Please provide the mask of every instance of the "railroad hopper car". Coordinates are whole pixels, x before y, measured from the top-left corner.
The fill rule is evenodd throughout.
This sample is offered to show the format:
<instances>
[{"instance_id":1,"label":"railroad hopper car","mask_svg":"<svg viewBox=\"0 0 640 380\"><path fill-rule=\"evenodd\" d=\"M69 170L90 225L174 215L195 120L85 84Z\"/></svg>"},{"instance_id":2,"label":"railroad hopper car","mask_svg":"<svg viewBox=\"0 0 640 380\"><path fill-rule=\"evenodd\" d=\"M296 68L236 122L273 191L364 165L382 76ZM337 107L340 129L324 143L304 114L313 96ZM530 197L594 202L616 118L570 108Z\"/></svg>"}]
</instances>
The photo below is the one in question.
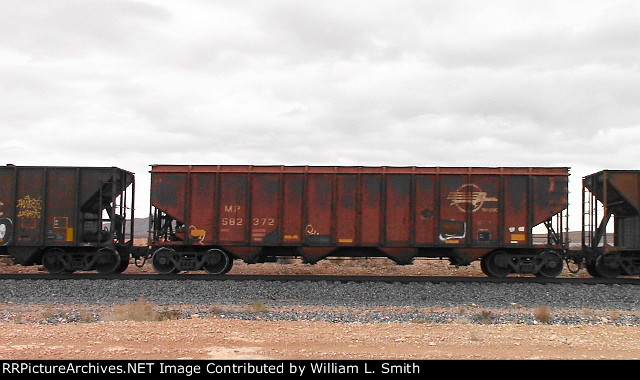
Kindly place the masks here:
<instances>
[{"instance_id":1,"label":"railroad hopper car","mask_svg":"<svg viewBox=\"0 0 640 380\"><path fill-rule=\"evenodd\" d=\"M640 171L624 170L603 170L583 178L582 237L582 253L585 257L586 269L593 277L616 277L620 275L640 275Z\"/></svg>"},{"instance_id":2,"label":"railroad hopper car","mask_svg":"<svg viewBox=\"0 0 640 380\"><path fill-rule=\"evenodd\" d=\"M0 254L11 255L15 262L24 265L42 264L50 273L72 272L76 270L96 270L101 273L122 272L128 265L133 233L133 225L125 222L127 218L133 219L133 210L129 216L125 205L129 186L133 189L134 177L133 173L114 167L34 167L7 165L0 168Z\"/></svg>"},{"instance_id":3,"label":"railroad hopper car","mask_svg":"<svg viewBox=\"0 0 640 380\"><path fill-rule=\"evenodd\" d=\"M216 274L228 272L235 258L250 263L272 261L281 256L296 256L311 264L328 257L387 257L399 264L411 264L416 257L448 259L454 265L466 265L480 258L483 271L490 276L505 276L512 273L528 273L551 278L561 273L566 250L562 232L563 217L568 205L568 168L506 168L381 167L231 166L153 165L151 171L151 216L150 241L153 268L160 273L171 273L184 270L202 270ZM533 227L546 226L545 240L534 245Z\"/></svg>"}]
</instances>

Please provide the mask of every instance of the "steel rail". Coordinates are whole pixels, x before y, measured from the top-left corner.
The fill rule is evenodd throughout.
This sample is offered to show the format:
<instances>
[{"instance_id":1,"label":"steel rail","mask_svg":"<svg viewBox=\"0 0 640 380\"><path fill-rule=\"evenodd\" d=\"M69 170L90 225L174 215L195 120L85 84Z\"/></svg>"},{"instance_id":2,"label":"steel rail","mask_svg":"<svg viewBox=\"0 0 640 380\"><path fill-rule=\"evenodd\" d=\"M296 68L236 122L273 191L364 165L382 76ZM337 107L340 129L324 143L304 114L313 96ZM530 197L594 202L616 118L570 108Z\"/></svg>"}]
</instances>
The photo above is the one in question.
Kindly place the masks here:
<instances>
[{"instance_id":1,"label":"steel rail","mask_svg":"<svg viewBox=\"0 0 640 380\"><path fill-rule=\"evenodd\" d=\"M414 283L526 283L549 284L567 284L572 285L581 284L640 285L640 278L636 277L605 278L577 277L544 278L531 276L518 276L498 278L491 277L451 276L399 276L365 275L361 276L351 275L231 275L189 274L118 274L106 275L95 273L83 273L57 274L39 273L37 274L0 274L0 281L5 280L108 280L119 281L126 280L139 281L143 280L164 281L270 281L293 282L311 281L315 282L322 281L347 283L352 282Z\"/></svg>"}]
</instances>

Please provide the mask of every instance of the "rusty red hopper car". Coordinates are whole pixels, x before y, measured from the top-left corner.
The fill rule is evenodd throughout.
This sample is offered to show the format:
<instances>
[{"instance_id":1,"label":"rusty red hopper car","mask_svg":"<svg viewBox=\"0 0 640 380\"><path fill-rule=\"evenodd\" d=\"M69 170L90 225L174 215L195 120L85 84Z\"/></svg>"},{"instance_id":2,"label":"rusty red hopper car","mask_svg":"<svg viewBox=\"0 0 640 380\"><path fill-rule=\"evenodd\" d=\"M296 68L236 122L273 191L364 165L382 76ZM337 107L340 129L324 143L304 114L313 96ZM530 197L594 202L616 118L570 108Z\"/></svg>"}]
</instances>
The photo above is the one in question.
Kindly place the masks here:
<instances>
[{"instance_id":1,"label":"rusty red hopper car","mask_svg":"<svg viewBox=\"0 0 640 380\"><path fill-rule=\"evenodd\" d=\"M267 261L279 256L300 256L309 264L333 256L364 257L384 256L402 264L410 264L415 257L447 258L454 264L463 266L483 257L483 269L488 275L501 276L511 273L530 273L553 277L561 272L564 245L560 223L568 204L568 168L406 167L364 167L153 165L151 172L152 227L150 237L154 268L161 273L201 269L218 274L228 271L234 259L241 259L249 263ZM534 243L533 227L537 225L546 225L549 237L539 244Z\"/></svg>"}]
</instances>

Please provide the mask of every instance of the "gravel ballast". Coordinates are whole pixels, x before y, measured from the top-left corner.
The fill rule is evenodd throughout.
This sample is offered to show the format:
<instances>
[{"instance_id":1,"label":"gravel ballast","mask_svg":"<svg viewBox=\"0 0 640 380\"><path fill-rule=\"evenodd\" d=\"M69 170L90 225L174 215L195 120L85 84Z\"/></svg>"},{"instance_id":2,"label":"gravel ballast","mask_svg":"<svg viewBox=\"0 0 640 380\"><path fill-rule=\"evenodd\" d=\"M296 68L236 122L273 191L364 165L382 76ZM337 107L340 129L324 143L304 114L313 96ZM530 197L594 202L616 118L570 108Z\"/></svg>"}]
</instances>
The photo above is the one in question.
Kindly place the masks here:
<instances>
[{"instance_id":1,"label":"gravel ballast","mask_svg":"<svg viewBox=\"0 0 640 380\"><path fill-rule=\"evenodd\" d=\"M449 323L463 319L473 322L534 324L540 321L530 311L535 308L546 307L553 311L550 319L546 323L558 324L605 323L640 326L640 287L633 285L600 285L466 282L462 283L432 283L332 282L324 281L292 282L266 281L225 281L83 280L65 281L43 280L2 280L0 284L0 303L17 305L50 304L71 304L89 306L107 306L134 302L142 297L154 305L191 305L201 307L183 310L184 317L203 317L212 312L202 312L202 307L214 305L244 305L236 310L228 309L219 315L228 318L275 320L318 320L336 322L402 322ZM598 316L584 311L615 311L615 318ZM264 310L257 312L246 306L255 303L263 304Z\"/></svg>"}]
</instances>

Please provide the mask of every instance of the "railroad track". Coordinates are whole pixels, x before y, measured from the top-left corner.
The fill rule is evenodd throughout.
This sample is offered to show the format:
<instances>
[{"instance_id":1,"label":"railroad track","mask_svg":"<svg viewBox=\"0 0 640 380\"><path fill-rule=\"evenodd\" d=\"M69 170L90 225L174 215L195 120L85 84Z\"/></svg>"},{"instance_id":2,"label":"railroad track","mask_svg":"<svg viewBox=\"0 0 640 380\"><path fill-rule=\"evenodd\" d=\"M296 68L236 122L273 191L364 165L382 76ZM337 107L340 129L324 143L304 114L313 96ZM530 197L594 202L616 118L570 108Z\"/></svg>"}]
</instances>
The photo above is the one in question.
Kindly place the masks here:
<instances>
[{"instance_id":1,"label":"railroad track","mask_svg":"<svg viewBox=\"0 0 640 380\"><path fill-rule=\"evenodd\" d=\"M364 276L344 275L223 275L197 274L169 274L165 275L155 274L128 274L104 275L93 273L53 274L41 273L43 274L0 274L0 280L112 280L129 280L138 281L142 280L165 281L270 281L293 282L309 281L316 282L320 281L341 282L419 283L519 283L558 284L613 284L640 285L640 277L623 277L610 279L606 278L576 277L543 278L530 276L497 278L488 277L452 276L390 276L368 275Z\"/></svg>"}]
</instances>

